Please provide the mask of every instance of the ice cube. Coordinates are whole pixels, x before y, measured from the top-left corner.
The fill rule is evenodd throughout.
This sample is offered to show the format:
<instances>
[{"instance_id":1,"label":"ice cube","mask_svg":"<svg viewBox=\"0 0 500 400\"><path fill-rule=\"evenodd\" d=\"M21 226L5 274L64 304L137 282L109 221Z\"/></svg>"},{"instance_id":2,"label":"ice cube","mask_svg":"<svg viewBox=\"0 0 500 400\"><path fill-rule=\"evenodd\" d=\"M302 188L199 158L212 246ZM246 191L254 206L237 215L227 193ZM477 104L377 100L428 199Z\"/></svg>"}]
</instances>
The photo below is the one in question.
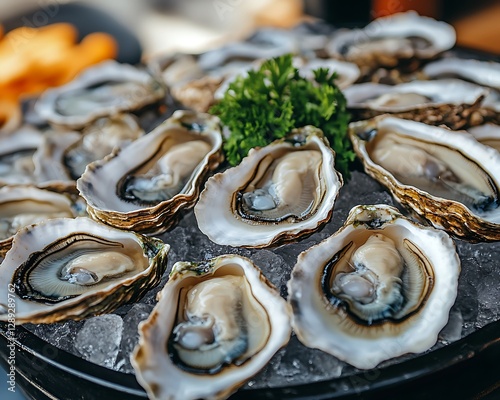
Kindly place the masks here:
<instances>
[{"instance_id":1,"label":"ice cube","mask_svg":"<svg viewBox=\"0 0 500 400\"><path fill-rule=\"evenodd\" d=\"M123 321L120 316L113 314L108 314L91 318L85 321L81 330L77 333L74 345L77 352L85 359L93 363L112 369L116 361L122 336Z\"/></svg>"}]
</instances>

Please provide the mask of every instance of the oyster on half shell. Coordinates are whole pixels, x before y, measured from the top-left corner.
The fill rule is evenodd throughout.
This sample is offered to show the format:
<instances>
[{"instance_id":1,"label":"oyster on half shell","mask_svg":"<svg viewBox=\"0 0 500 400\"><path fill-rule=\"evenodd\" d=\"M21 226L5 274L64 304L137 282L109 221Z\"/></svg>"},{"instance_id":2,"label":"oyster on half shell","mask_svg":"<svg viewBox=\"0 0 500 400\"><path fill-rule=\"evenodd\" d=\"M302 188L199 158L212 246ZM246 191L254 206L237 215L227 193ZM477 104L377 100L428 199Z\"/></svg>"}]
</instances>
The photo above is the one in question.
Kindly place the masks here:
<instances>
[{"instance_id":1,"label":"oyster on half shell","mask_svg":"<svg viewBox=\"0 0 500 400\"><path fill-rule=\"evenodd\" d=\"M38 183L61 182L67 182L74 185L75 181L83 174L87 165L94 161L102 159L109 154L116 148L124 147L144 134L135 117L130 114L119 114L114 116L101 118L86 126L81 132L71 131L54 131L45 133L43 141L34 155L35 172Z\"/></svg>"},{"instance_id":2,"label":"oyster on half shell","mask_svg":"<svg viewBox=\"0 0 500 400\"><path fill-rule=\"evenodd\" d=\"M111 116L122 112L139 110L144 107L157 102L164 98L166 93L163 85L147 72L130 65L118 63L114 61L107 61L87 69L66 85L57 88L46 90L38 100L35 107L37 113L50 123L58 127L63 127L71 129L79 129L100 117Z\"/></svg>"},{"instance_id":3,"label":"oyster on half shell","mask_svg":"<svg viewBox=\"0 0 500 400\"><path fill-rule=\"evenodd\" d=\"M342 176L334 169L334 153L320 129L310 126L294 130L288 137L276 141L265 147L251 150L246 158L237 166L215 175L208 180L199 200L194 209L199 228L214 242L223 245L251 247L264 247L286 242L311 233L328 221L333 210L334 202L343 183Z\"/></svg>"},{"instance_id":4,"label":"oyster on half shell","mask_svg":"<svg viewBox=\"0 0 500 400\"><path fill-rule=\"evenodd\" d=\"M158 284L165 269L169 247L158 239L144 237L131 232L117 230L83 217L74 219L62 218L53 219L21 229L14 237L12 247L7 253L0 269L0 321L6 321L8 317L8 299L11 288L15 289L16 303L15 324L34 323L50 323L70 319L78 320L93 315L110 312L127 302L137 300L148 290Z\"/></svg>"},{"instance_id":5,"label":"oyster on half shell","mask_svg":"<svg viewBox=\"0 0 500 400\"><path fill-rule=\"evenodd\" d=\"M367 173L389 189L393 196L401 203L435 226L441 228L458 237L472 241L493 241L500 240L500 154L495 150L479 142L465 132L457 132L412 121L390 117L382 117L350 124L349 130L354 149L361 160Z\"/></svg>"},{"instance_id":6,"label":"oyster on half shell","mask_svg":"<svg viewBox=\"0 0 500 400\"><path fill-rule=\"evenodd\" d=\"M293 310L292 326L300 341L307 346L320 349L362 369L373 368L382 361L410 352L415 353L426 351L436 343L438 334L448 321L449 312L456 298L460 268L460 262L453 242L445 232L417 224L403 217L395 208L385 205L359 206L352 209L343 227L336 233L322 242L300 254L288 284L289 300Z\"/></svg>"},{"instance_id":7,"label":"oyster on half shell","mask_svg":"<svg viewBox=\"0 0 500 400\"><path fill-rule=\"evenodd\" d=\"M207 173L217 167L223 158L221 147L222 143L221 129L218 117L187 111L176 111L173 115L148 134L138 139L123 149L118 149L104 159L91 163L76 184L83 198L87 201L89 214L92 218L116 227L151 234L164 232L180 218L180 210L192 207L196 201Z\"/></svg>"},{"instance_id":8,"label":"oyster on half shell","mask_svg":"<svg viewBox=\"0 0 500 400\"><path fill-rule=\"evenodd\" d=\"M223 255L207 261L197 262L177 262L173 267L169 280L159 295L158 303L148 319L139 325L140 340L131 358L138 382L147 390L150 399L224 399L265 366L274 354L289 341L291 330L288 304L249 259L236 255Z\"/></svg>"},{"instance_id":9,"label":"oyster on half shell","mask_svg":"<svg viewBox=\"0 0 500 400\"><path fill-rule=\"evenodd\" d=\"M453 47L456 40L456 35L453 27L445 22L437 21L431 18L420 16L414 12L406 12L376 19L363 29L349 30L340 30L333 34L332 38L327 47L329 54L334 57L357 63L366 73L377 67L395 67L399 65L413 70L420 64L421 60L431 59L440 53Z\"/></svg>"}]
</instances>

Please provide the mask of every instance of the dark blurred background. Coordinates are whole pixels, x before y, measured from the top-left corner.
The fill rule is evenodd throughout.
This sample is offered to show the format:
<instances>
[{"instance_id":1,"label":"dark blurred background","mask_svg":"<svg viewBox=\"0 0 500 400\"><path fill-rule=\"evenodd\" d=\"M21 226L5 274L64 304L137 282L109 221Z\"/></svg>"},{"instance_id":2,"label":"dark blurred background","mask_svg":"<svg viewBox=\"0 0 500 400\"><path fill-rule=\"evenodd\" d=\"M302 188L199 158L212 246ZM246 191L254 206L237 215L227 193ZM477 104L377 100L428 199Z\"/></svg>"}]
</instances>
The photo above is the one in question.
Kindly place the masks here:
<instances>
[{"instance_id":1,"label":"dark blurred background","mask_svg":"<svg viewBox=\"0 0 500 400\"><path fill-rule=\"evenodd\" d=\"M394 12L403 11L407 9L415 9L421 13L451 22L455 20L468 15L476 10L498 3L498 0L477 0L473 1L467 0L360 0L348 2L343 1L315 0L305 0L305 12L310 14L319 15L324 15L325 19L332 23L337 24L347 23L363 24L377 16L382 16L388 12Z\"/></svg>"}]
</instances>

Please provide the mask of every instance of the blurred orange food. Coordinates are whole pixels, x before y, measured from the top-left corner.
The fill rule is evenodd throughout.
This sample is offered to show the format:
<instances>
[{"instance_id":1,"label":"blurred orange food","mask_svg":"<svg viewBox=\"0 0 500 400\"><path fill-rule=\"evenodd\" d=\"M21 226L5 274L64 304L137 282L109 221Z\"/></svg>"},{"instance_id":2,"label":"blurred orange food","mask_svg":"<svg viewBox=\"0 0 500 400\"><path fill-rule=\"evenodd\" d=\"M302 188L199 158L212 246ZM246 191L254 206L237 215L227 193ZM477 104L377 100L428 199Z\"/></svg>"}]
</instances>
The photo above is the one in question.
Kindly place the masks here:
<instances>
[{"instance_id":1,"label":"blurred orange food","mask_svg":"<svg viewBox=\"0 0 500 400\"><path fill-rule=\"evenodd\" d=\"M378 18L400 12L404 12L410 10L415 10L421 15L437 18L439 17L440 5L440 1L434 0L421 0L417 1L413 0L372 0L372 18Z\"/></svg>"},{"instance_id":2,"label":"blurred orange food","mask_svg":"<svg viewBox=\"0 0 500 400\"><path fill-rule=\"evenodd\" d=\"M113 37L104 33L94 33L87 36L77 44L78 33L72 25L65 23L59 23L38 28L22 27L10 31L3 37L3 30L0 26L0 64L2 68L0 72L0 129L5 129L7 124L20 113L19 108L19 100L24 95L35 95L50 87L61 85L71 80L82 70L89 66L107 59L115 58L117 53L117 44Z\"/></svg>"}]
</instances>

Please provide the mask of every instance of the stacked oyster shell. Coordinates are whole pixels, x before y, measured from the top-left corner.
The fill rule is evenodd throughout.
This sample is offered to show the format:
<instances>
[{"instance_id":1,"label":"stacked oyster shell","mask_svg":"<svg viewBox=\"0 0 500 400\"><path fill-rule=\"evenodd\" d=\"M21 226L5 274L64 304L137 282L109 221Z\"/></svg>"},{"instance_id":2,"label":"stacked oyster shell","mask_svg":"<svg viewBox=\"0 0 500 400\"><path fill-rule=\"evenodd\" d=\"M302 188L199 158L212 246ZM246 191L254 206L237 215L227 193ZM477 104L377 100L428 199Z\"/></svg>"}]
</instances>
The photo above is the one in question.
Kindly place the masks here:
<instances>
[{"instance_id":1,"label":"stacked oyster shell","mask_svg":"<svg viewBox=\"0 0 500 400\"><path fill-rule=\"evenodd\" d=\"M108 312L126 302L135 300L158 283L165 270L169 246L139 233L155 235L168 231L192 206L200 228L214 242L224 246L260 248L298 241L328 223L344 180L335 169L335 155L318 129L308 126L292 132L289 137L260 149L254 149L240 165L205 179L222 163L222 129L216 117L190 111L178 111L145 135L140 110L165 107L166 87L178 102L205 111L230 81L267 58L290 52L297 56L295 62L305 76L318 66L339 70L352 113L359 119L378 117L350 125L350 137L367 173L386 186L399 202L436 227L425 227L402 216L396 209L383 205L354 207L343 227L335 234L300 254L288 285L288 305L250 260L230 254L209 260L176 263L149 319L140 326L141 340L132 358L137 377L151 398L225 398L264 367L290 336L291 325L304 345L319 348L359 368L373 368L382 361L410 352L422 352L431 348L447 319L456 295L460 263L455 246L445 231L471 241L499 240L500 156L468 134L430 125L445 124L452 128L475 126L474 131L496 129L482 122L498 122L498 73L496 64L481 64L493 77L484 81L474 73L475 61L467 71L456 67L436 73L432 63L421 66L453 46L455 37L450 26L409 13L378 20L362 31L317 32L262 30L248 40L200 55L182 55L150 61L151 72L110 62L89 70L67 86L44 93L36 109L52 125L51 132L20 132L6 138L0 156L0 199L1 227L6 227L0 247L0 281L5 288L14 287L20 301L16 322L51 322ZM372 80L381 71L410 83L391 85L353 82ZM73 218L81 213L81 201L74 196L75 181L91 218ZM0 291L0 320L7 320L8 294ZM16 203L25 206L37 203L37 211L18 209ZM25 228L12 237L18 227L45 219L50 219ZM6 143L14 138L15 151ZM457 76L475 83L457 80Z\"/></svg>"},{"instance_id":2,"label":"stacked oyster shell","mask_svg":"<svg viewBox=\"0 0 500 400\"><path fill-rule=\"evenodd\" d=\"M147 135L137 140L126 148L117 150L104 159L90 164L77 183L78 189L87 202L89 214L95 219L118 228L151 234L159 234L171 227L180 217L182 211L193 206L197 199L206 175L218 166L223 158L221 129L217 117L186 111L176 111L172 117L168 119Z\"/></svg>"}]
</instances>

